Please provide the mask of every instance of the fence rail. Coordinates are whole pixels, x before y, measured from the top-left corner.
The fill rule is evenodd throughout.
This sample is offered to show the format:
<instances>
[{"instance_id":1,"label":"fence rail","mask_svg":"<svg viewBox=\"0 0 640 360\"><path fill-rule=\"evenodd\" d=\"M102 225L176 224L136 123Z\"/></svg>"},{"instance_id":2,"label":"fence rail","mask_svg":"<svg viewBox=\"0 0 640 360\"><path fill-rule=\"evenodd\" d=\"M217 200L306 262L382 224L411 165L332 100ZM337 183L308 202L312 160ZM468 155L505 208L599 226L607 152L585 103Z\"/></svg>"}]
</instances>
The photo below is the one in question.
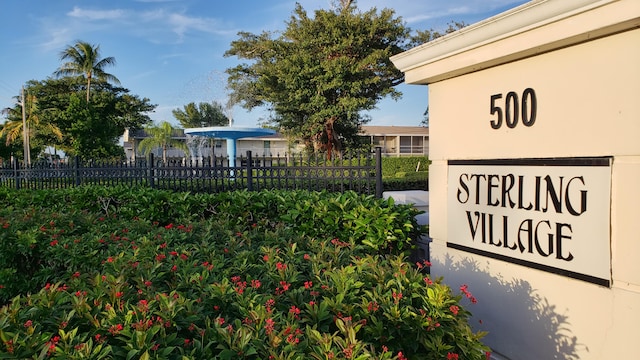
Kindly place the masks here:
<instances>
[{"instance_id":1,"label":"fence rail","mask_svg":"<svg viewBox=\"0 0 640 360\"><path fill-rule=\"evenodd\" d=\"M251 191L265 189L292 189L325 190L342 192L348 190L382 197L381 149L377 148L373 154L369 152L343 156L331 161L322 156L304 157L300 155L271 156L253 157L251 150L235 162L241 166L230 167L227 159L222 157L188 161L170 161L164 162L153 157L127 162L110 162L82 161L76 158L68 163L54 164L35 164L28 166L20 163L16 160L8 166L0 168L0 186L22 189L50 189L74 187L85 185L105 185L148 186L152 188L199 192L216 192L243 189Z\"/></svg>"}]
</instances>

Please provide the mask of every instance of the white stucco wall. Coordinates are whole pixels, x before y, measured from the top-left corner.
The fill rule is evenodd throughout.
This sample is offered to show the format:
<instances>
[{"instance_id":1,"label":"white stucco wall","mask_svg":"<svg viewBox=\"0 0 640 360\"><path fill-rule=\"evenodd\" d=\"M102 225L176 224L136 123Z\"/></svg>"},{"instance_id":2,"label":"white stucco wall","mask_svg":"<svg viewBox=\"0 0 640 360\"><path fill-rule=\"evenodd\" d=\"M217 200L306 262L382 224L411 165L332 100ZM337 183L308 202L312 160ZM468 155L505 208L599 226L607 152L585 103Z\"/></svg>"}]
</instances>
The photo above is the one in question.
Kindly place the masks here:
<instances>
[{"instance_id":1,"label":"white stucco wall","mask_svg":"<svg viewBox=\"0 0 640 360\"><path fill-rule=\"evenodd\" d=\"M640 236L636 223L640 215L640 54L640 1L542 0L531 3L453 36L411 51L393 59L412 83L429 85L430 129L430 223L432 274L442 275L453 288L466 283L479 302L468 307L474 314L473 326L489 332L485 340L494 350L511 359L609 359L634 357L630 350L640 336ZM571 246L590 248L590 244L604 245L603 261L610 261L610 286L603 286L555 273L454 249L449 246L451 226L468 226L463 223L452 223L451 188L458 185L448 181L450 160L567 158L610 157L610 186L596 190L610 192L610 218L598 218L594 228L609 228L609 236L583 236L572 240ZM491 95L513 92L521 96L526 88L534 89L537 100L536 123L530 126L491 128L490 122L496 115L490 113ZM504 96L496 103L504 105Z\"/></svg>"}]
</instances>

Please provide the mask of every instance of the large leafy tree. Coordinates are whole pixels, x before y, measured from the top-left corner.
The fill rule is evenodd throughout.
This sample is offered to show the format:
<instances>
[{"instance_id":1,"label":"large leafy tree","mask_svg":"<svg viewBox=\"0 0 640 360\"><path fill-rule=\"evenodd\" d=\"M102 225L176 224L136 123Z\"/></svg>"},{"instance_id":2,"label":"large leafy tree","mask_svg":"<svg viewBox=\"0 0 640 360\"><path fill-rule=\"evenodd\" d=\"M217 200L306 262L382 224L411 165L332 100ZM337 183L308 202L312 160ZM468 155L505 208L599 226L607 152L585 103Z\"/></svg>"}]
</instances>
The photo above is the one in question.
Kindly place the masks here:
<instances>
[{"instance_id":1,"label":"large leafy tree","mask_svg":"<svg viewBox=\"0 0 640 360\"><path fill-rule=\"evenodd\" d=\"M64 62L54 74L59 77L72 76L83 76L86 80L86 101L90 102L90 90L92 83L92 79L103 82L111 82L115 84L120 84L119 80L113 75L106 72L105 68L116 64L115 57L109 57L101 58L100 47L83 41L78 41L72 46L67 46L60 54L60 60Z\"/></svg>"},{"instance_id":2,"label":"large leafy tree","mask_svg":"<svg viewBox=\"0 0 640 360\"><path fill-rule=\"evenodd\" d=\"M196 104L192 102L183 106L183 109L175 109L172 111L173 115L179 122L182 127L187 128L201 127L222 126L229 125L229 120L222 105L217 102L210 103L202 102L196 105Z\"/></svg>"},{"instance_id":3,"label":"large leafy tree","mask_svg":"<svg viewBox=\"0 0 640 360\"><path fill-rule=\"evenodd\" d=\"M155 105L150 104L148 99L130 94L128 89L113 86L108 83L97 83L93 85L92 102L88 103L83 95L85 83L78 77L65 77L59 79L51 78L42 81L30 80L25 87L25 93L37 100L37 106L33 108L33 122L40 125L31 125L32 148L38 152L37 145L52 146L62 150L68 155L89 158L119 157L124 155L124 151L118 143L121 136L127 128L138 129L151 121L147 113L155 110ZM19 105L7 111L7 120L11 120L21 112ZM9 141L13 146L22 140L19 136Z\"/></svg>"},{"instance_id":4,"label":"large leafy tree","mask_svg":"<svg viewBox=\"0 0 640 360\"><path fill-rule=\"evenodd\" d=\"M162 151L162 157L165 164L167 163L167 151L169 147L177 148L182 150L187 154L189 150L187 144L184 142L175 138L175 130L169 122L165 121L156 126L154 125L145 127L145 131L149 136L143 139L138 145L138 149L145 155L154 149L159 147Z\"/></svg>"},{"instance_id":5,"label":"large leafy tree","mask_svg":"<svg viewBox=\"0 0 640 360\"><path fill-rule=\"evenodd\" d=\"M248 109L264 105L269 106L275 114L271 121L284 131L303 140L316 150L326 151L329 156L355 137L361 124L368 120L360 113L374 108L379 100L387 96L398 98L401 94L393 87L403 81L403 74L390 63L390 56L405 50L409 43L410 30L388 9L359 12L350 0L341 0L339 6L332 10L317 10L311 18L299 3L287 24L286 30L277 37L267 31L257 35L243 31L224 55L251 61L227 70L229 86L232 91L230 98Z\"/></svg>"}]
</instances>

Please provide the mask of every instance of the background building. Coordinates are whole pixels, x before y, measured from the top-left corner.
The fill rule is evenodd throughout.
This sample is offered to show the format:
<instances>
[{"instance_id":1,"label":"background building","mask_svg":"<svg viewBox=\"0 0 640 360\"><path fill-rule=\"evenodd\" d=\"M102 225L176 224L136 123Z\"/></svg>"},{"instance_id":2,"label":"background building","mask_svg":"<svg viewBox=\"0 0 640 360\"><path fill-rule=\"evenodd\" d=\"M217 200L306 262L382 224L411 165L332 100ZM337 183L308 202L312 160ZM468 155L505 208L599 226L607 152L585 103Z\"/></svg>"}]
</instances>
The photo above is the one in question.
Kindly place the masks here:
<instances>
[{"instance_id":1,"label":"background building","mask_svg":"<svg viewBox=\"0 0 640 360\"><path fill-rule=\"evenodd\" d=\"M384 156L427 156L429 148L429 129L425 127L411 126L362 126L362 135L372 147L382 146ZM273 135L237 139L237 154L244 156L247 151L252 151L252 155L261 157L282 156L286 154L297 153L303 150L301 145L291 141L281 134L277 133ZM175 160L182 160L189 156L193 158L221 157L227 157L226 140L186 136L183 129L176 129L173 138L186 142L191 150L191 154L185 154L183 150L172 148L168 149L167 158ZM127 158L132 160L136 158L145 157L138 150L137 144L148 135L143 130L127 130L124 135L124 147ZM161 156L161 148L151 150L156 158Z\"/></svg>"}]
</instances>

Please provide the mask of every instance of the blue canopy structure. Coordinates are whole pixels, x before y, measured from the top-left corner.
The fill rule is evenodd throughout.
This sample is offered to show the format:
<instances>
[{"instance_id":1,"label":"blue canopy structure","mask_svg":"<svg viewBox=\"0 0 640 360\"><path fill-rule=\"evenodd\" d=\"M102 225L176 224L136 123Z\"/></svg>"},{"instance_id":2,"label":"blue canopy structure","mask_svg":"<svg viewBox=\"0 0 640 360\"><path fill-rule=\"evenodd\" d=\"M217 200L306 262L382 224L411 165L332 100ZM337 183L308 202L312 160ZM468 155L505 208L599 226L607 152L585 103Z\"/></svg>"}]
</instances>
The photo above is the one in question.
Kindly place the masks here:
<instances>
[{"instance_id":1,"label":"blue canopy structure","mask_svg":"<svg viewBox=\"0 0 640 360\"><path fill-rule=\"evenodd\" d=\"M212 127L190 128L184 130L184 133L188 135L225 139L227 144L227 153L229 157L229 167L235 167L236 153L236 140L242 138L263 136L268 135L272 135L276 133L274 130L262 128L239 127L233 126L222 126L218 127Z\"/></svg>"}]
</instances>

